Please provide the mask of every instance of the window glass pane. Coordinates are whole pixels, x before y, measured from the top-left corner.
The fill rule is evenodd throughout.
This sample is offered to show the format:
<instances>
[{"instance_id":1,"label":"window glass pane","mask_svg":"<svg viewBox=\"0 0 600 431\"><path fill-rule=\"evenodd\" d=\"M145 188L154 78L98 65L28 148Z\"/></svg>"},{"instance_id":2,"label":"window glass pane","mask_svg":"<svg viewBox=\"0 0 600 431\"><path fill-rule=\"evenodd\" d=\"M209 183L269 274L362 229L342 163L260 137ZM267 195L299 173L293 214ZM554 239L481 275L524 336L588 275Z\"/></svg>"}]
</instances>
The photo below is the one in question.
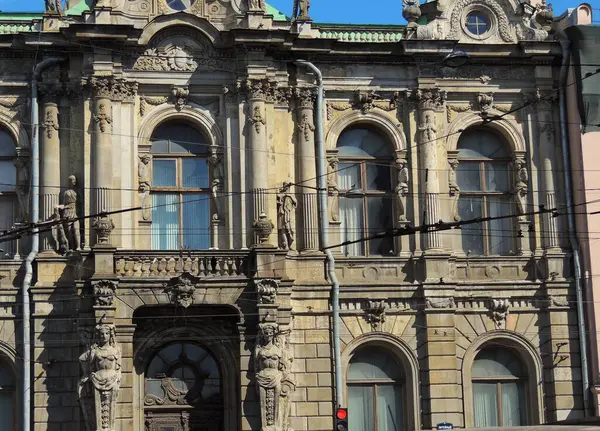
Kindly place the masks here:
<instances>
[{"instance_id":1,"label":"window glass pane","mask_svg":"<svg viewBox=\"0 0 600 431\"><path fill-rule=\"evenodd\" d=\"M391 156L391 150L390 145L386 139L378 133L370 129L358 128L346 129L340 136L338 140L337 146L339 150L339 156L368 157L387 157Z\"/></svg>"},{"instance_id":2,"label":"window glass pane","mask_svg":"<svg viewBox=\"0 0 600 431\"><path fill-rule=\"evenodd\" d=\"M209 186L208 180L209 174L208 164L206 159L198 158L185 158L182 160L183 168L183 177L182 186L185 188L208 188Z\"/></svg>"},{"instance_id":3,"label":"window glass pane","mask_svg":"<svg viewBox=\"0 0 600 431\"><path fill-rule=\"evenodd\" d=\"M0 160L0 192L13 191L16 189L16 167L13 161L9 160Z\"/></svg>"},{"instance_id":4,"label":"window glass pane","mask_svg":"<svg viewBox=\"0 0 600 431\"><path fill-rule=\"evenodd\" d=\"M493 220L488 222L489 242L489 254L505 254L509 252L513 249L513 221L509 218ZM493 217L508 216L514 214L514 204L509 196L488 196L486 200L487 208L487 213L489 217Z\"/></svg>"},{"instance_id":5,"label":"window glass pane","mask_svg":"<svg viewBox=\"0 0 600 431\"><path fill-rule=\"evenodd\" d=\"M210 246L210 197L206 194L185 194L183 197L183 244L184 248L195 249L208 249Z\"/></svg>"},{"instance_id":6,"label":"window glass pane","mask_svg":"<svg viewBox=\"0 0 600 431\"><path fill-rule=\"evenodd\" d=\"M164 389L163 391L161 380L153 379L147 379L146 382L146 394L151 395L153 395L157 397L162 398L165 396Z\"/></svg>"},{"instance_id":7,"label":"window glass pane","mask_svg":"<svg viewBox=\"0 0 600 431\"><path fill-rule=\"evenodd\" d=\"M12 391L0 391L0 429L9 431L15 429L14 419L15 407L15 393Z\"/></svg>"},{"instance_id":8,"label":"window glass pane","mask_svg":"<svg viewBox=\"0 0 600 431\"><path fill-rule=\"evenodd\" d=\"M179 249L179 208L178 195L174 194L156 193L152 195L152 249L157 250L174 250Z\"/></svg>"},{"instance_id":9,"label":"window glass pane","mask_svg":"<svg viewBox=\"0 0 600 431\"><path fill-rule=\"evenodd\" d=\"M384 164L380 164L366 163L366 186L367 190L371 190L386 191L391 190L391 177L390 173L391 171L390 166Z\"/></svg>"},{"instance_id":10,"label":"window glass pane","mask_svg":"<svg viewBox=\"0 0 600 431\"><path fill-rule=\"evenodd\" d=\"M169 141L167 140L158 139L152 141L152 145L151 152L154 153L168 153L169 151Z\"/></svg>"},{"instance_id":11,"label":"window glass pane","mask_svg":"<svg viewBox=\"0 0 600 431\"><path fill-rule=\"evenodd\" d=\"M179 121L169 121L156 128L152 136L153 142L152 152L164 152L164 141L168 141L169 145L168 152L173 153L206 154L208 151L208 145L202 133L197 128L190 124Z\"/></svg>"},{"instance_id":12,"label":"window glass pane","mask_svg":"<svg viewBox=\"0 0 600 431\"><path fill-rule=\"evenodd\" d=\"M152 174L152 185L159 187L175 187L177 183L176 182L176 160L172 160L154 159L152 163L153 163Z\"/></svg>"},{"instance_id":13,"label":"window glass pane","mask_svg":"<svg viewBox=\"0 0 600 431\"><path fill-rule=\"evenodd\" d=\"M392 197L386 196L368 197L367 201L368 229L366 234L371 235L383 232L393 227L392 208ZM386 237L382 238L369 240L369 253L379 255L388 255L393 254L393 237Z\"/></svg>"},{"instance_id":14,"label":"window glass pane","mask_svg":"<svg viewBox=\"0 0 600 431\"><path fill-rule=\"evenodd\" d=\"M0 129L0 156L7 157L12 157L17 155L16 150L16 144L11 134L6 131Z\"/></svg>"},{"instance_id":15,"label":"window glass pane","mask_svg":"<svg viewBox=\"0 0 600 431\"><path fill-rule=\"evenodd\" d=\"M0 232L4 230L12 228L15 221L15 198L9 195L7 196L0 196ZM15 240L8 242L4 242L1 247L4 251L0 255L0 259L9 258L15 252L16 244Z\"/></svg>"},{"instance_id":16,"label":"window glass pane","mask_svg":"<svg viewBox=\"0 0 600 431\"><path fill-rule=\"evenodd\" d=\"M474 415L474 423L475 427L495 427L499 425L498 421L497 386L495 383L477 383L473 382L473 389Z\"/></svg>"},{"instance_id":17,"label":"window glass pane","mask_svg":"<svg viewBox=\"0 0 600 431\"><path fill-rule=\"evenodd\" d=\"M456 177L458 185L463 192L472 191L481 191L480 170L480 162L474 162L460 161L457 167Z\"/></svg>"},{"instance_id":18,"label":"window glass pane","mask_svg":"<svg viewBox=\"0 0 600 431\"><path fill-rule=\"evenodd\" d=\"M509 156L506 146L500 136L489 130L478 128L473 128L462 133L459 139L458 147L459 151L458 158L500 158Z\"/></svg>"},{"instance_id":19,"label":"window glass pane","mask_svg":"<svg viewBox=\"0 0 600 431\"><path fill-rule=\"evenodd\" d=\"M348 190L354 188L360 188L362 187L360 179L360 164L354 163L340 163L338 167L338 174L339 186L341 190Z\"/></svg>"},{"instance_id":20,"label":"window glass pane","mask_svg":"<svg viewBox=\"0 0 600 431\"><path fill-rule=\"evenodd\" d=\"M0 363L0 390L14 389L15 385L15 378L14 374L12 370L9 366L1 362Z\"/></svg>"},{"instance_id":21,"label":"window glass pane","mask_svg":"<svg viewBox=\"0 0 600 431\"><path fill-rule=\"evenodd\" d=\"M378 430L385 431L398 431L402 430L402 388L398 385L377 385L377 408Z\"/></svg>"},{"instance_id":22,"label":"window glass pane","mask_svg":"<svg viewBox=\"0 0 600 431\"><path fill-rule=\"evenodd\" d=\"M370 347L371 348L363 348L357 351L352 357L349 365L348 374L348 380L384 379L400 380L403 376L402 370L393 356L387 351L383 349Z\"/></svg>"},{"instance_id":23,"label":"window glass pane","mask_svg":"<svg viewBox=\"0 0 600 431\"><path fill-rule=\"evenodd\" d=\"M509 190L508 169L508 165L504 163L499 163L485 162L484 164L486 184L486 191L503 192Z\"/></svg>"},{"instance_id":24,"label":"window glass pane","mask_svg":"<svg viewBox=\"0 0 600 431\"><path fill-rule=\"evenodd\" d=\"M363 199L339 198L340 214L341 242L358 240L363 237L364 229L363 204ZM353 244L342 246L342 253L347 256L360 256L364 255L364 242L358 242Z\"/></svg>"},{"instance_id":25,"label":"window glass pane","mask_svg":"<svg viewBox=\"0 0 600 431\"><path fill-rule=\"evenodd\" d=\"M484 253L483 231L483 227L481 223L476 223L462 226L460 230L461 234L462 248L465 253L469 252L474 255L480 255ZM482 205L481 198L477 197L460 196L458 203L458 212L461 220L466 220L483 216L482 215Z\"/></svg>"},{"instance_id":26,"label":"window glass pane","mask_svg":"<svg viewBox=\"0 0 600 431\"><path fill-rule=\"evenodd\" d=\"M502 426L520 426L526 424L525 420L526 416L525 413L524 390L523 392L524 386L522 382L501 383L502 405Z\"/></svg>"},{"instance_id":27,"label":"window glass pane","mask_svg":"<svg viewBox=\"0 0 600 431\"><path fill-rule=\"evenodd\" d=\"M471 375L475 378L496 377L526 377L520 359L515 355L511 349L507 348L487 348L478 353L474 362Z\"/></svg>"},{"instance_id":28,"label":"window glass pane","mask_svg":"<svg viewBox=\"0 0 600 431\"><path fill-rule=\"evenodd\" d=\"M369 386L348 386L348 421L349 431L374 431L375 428L373 398L373 387Z\"/></svg>"}]
</instances>

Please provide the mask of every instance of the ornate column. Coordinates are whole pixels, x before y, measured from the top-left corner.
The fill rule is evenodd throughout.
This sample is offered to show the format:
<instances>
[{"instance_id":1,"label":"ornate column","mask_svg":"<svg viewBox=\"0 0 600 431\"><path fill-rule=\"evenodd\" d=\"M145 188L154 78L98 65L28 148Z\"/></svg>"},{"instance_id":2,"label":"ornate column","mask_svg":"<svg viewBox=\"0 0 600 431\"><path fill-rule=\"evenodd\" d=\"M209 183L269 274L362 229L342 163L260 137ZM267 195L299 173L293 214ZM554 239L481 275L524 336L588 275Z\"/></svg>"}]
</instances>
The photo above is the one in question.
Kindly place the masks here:
<instances>
[{"instance_id":1,"label":"ornate column","mask_svg":"<svg viewBox=\"0 0 600 431\"><path fill-rule=\"evenodd\" d=\"M540 150L540 157L542 173L542 179L541 183L542 195L540 199L547 209L555 208L557 204L555 197L555 174L554 170L555 136L553 108L557 100L556 93L552 93L551 97L546 96L542 97L538 90L535 95L537 103L538 129L538 146ZM543 245L545 250L559 251L560 247L560 241L558 236L557 223L557 219L550 213L542 214L543 226L542 236L544 240Z\"/></svg>"},{"instance_id":2,"label":"ornate column","mask_svg":"<svg viewBox=\"0 0 600 431\"><path fill-rule=\"evenodd\" d=\"M267 93L270 89L269 82L265 79L249 79L246 83L246 88L248 96L248 119L250 147L251 168L250 173L250 179L252 202L253 220L266 220L268 217L268 206L267 195L268 179L267 175L268 165L268 148L267 141L265 101ZM257 236L255 234L254 243L259 244ZM263 243L268 242L268 238L266 241L260 241Z\"/></svg>"},{"instance_id":3,"label":"ornate column","mask_svg":"<svg viewBox=\"0 0 600 431\"><path fill-rule=\"evenodd\" d=\"M60 147L58 99L62 92L62 87L59 81L45 82L40 85L40 91L42 95L42 111L40 117L41 128L40 133L40 141L41 145L40 158L40 220L48 220L54 217L55 209L59 205L60 185ZM51 251L54 247L51 232L43 232L40 247L40 252Z\"/></svg>"},{"instance_id":4,"label":"ornate column","mask_svg":"<svg viewBox=\"0 0 600 431\"><path fill-rule=\"evenodd\" d=\"M300 211L302 215L302 221L299 250L317 250L319 246L318 241L318 229L317 192L314 132L314 107L315 95L312 88L295 88L297 112L297 132L298 182L306 187L299 188Z\"/></svg>"},{"instance_id":5,"label":"ornate column","mask_svg":"<svg viewBox=\"0 0 600 431\"><path fill-rule=\"evenodd\" d=\"M432 224L438 222L441 218L439 192L439 168L437 151L438 143L437 136L438 128L436 120L437 112L442 110L446 99L446 93L436 88L418 89L415 94L418 103L419 113L418 123L419 127L419 135L418 148L422 182L423 182L423 208L424 218L422 222L426 224ZM424 251L442 249L442 243L440 233L435 231L431 231L424 234Z\"/></svg>"},{"instance_id":6,"label":"ornate column","mask_svg":"<svg viewBox=\"0 0 600 431\"><path fill-rule=\"evenodd\" d=\"M92 199L92 212L96 214L112 210L112 193L111 189L112 183L112 148L111 144L112 132L112 105L113 79L104 77L92 77L90 81L93 92L93 124L92 157L93 162L91 175L92 181L91 195ZM108 216L94 218L93 225L97 235L96 244L107 244L114 225L112 219Z\"/></svg>"}]
</instances>

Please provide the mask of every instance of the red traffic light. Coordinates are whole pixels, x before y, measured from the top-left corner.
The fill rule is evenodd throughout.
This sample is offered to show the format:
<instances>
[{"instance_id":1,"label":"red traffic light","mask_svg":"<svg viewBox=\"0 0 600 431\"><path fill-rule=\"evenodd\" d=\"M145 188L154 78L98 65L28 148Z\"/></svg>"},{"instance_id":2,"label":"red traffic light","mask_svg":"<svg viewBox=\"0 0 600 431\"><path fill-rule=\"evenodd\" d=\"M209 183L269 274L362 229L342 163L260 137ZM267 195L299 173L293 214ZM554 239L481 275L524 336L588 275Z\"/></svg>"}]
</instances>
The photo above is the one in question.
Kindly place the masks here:
<instances>
[{"instance_id":1,"label":"red traffic light","mask_svg":"<svg viewBox=\"0 0 600 431\"><path fill-rule=\"evenodd\" d=\"M336 415L337 419L342 420L343 420L347 419L348 415L348 412L346 408L338 408L336 412Z\"/></svg>"}]
</instances>

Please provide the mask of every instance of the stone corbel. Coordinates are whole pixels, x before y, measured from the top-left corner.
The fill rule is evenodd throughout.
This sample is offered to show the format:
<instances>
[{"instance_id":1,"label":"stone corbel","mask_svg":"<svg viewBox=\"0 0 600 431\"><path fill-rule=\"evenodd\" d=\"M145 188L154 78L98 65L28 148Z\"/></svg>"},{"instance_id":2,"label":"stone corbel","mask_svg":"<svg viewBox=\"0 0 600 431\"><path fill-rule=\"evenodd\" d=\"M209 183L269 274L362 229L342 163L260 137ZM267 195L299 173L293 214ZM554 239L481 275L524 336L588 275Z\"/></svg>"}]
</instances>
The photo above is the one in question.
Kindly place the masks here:
<instances>
[{"instance_id":1,"label":"stone corbel","mask_svg":"<svg viewBox=\"0 0 600 431\"><path fill-rule=\"evenodd\" d=\"M490 112L494 105L493 93L479 93L476 97L476 105L481 114L482 118L487 118Z\"/></svg>"},{"instance_id":2,"label":"stone corbel","mask_svg":"<svg viewBox=\"0 0 600 431\"><path fill-rule=\"evenodd\" d=\"M488 309L490 313L490 316L494 323L496 328L499 329L503 327L506 323L507 318L509 313L509 299L491 299L488 305Z\"/></svg>"},{"instance_id":3,"label":"stone corbel","mask_svg":"<svg viewBox=\"0 0 600 431\"><path fill-rule=\"evenodd\" d=\"M453 297L442 297L438 298L425 298L425 309L450 309L456 307L455 301Z\"/></svg>"},{"instance_id":4,"label":"stone corbel","mask_svg":"<svg viewBox=\"0 0 600 431\"><path fill-rule=\"evenodd\" d=\"M460 195L460 188L457 181L456 171L459 163L458 158L458 151L448 151L448 163L449 165L448 176L449 196L451 197L452 207L451 205L452 216L454 221L460 221L460 218L458 210L458 203Z\"/></svg>"},{"instance_id":5,"label":"stone corbel","mask_svg":"<svg viewBox=\"0 0 600 431\"><path fill-rule=\"evenodd\" d=\"M188 86L173 86L171 92L172 100L173 106L174 104L176 110L179 111L183 110L188 104L188 98L190 93Z\"/></svg>"},{"instance_id":6,"label":"stone corbel","mask_svg":"<svg viewBox=\"0 0 600 431\"><path fill-rule=\"evenodd\" d=\"M384 300L379 301L369 301L367 306L365 309L365 319L371 326L373 330L379 330L381 326L386 320L386 311L388 307Z\"/></svg>"},{"instance_id":7,"label":"stone corbel","mask_svg":"<svg viewBox=\"0 0 600 431\"><path fill-rule=\"evenodd\" d=\"M201 279L186 271L180 275L171 279L166 283L164 284L165 292L169 295L171 302L175 305L187 308L194 303L194 294L196 287L200 280Z\"/></svg>"}]
</instances>

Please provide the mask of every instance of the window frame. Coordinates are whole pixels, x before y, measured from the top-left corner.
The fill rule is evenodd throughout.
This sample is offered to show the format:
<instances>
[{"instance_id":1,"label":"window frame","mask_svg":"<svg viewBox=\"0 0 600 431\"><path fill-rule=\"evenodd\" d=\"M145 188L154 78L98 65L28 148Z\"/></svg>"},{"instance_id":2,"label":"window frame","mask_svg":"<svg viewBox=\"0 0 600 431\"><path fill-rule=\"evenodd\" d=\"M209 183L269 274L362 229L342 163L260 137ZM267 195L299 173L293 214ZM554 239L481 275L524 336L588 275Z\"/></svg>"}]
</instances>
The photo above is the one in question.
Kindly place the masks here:
<instances>
[{"instance_id":1,"label":"window frame","mask_svg":"<svg viewBox=\"0 0 600 431\"><path fill-rule=\"evenodd\" d=\"M397 181L398 173L394 166L394 158L391 143L387 138L378 131L370 127L362 125L356 125L358 126L346 128L340 135L336 143L337 158L338 162L337 183L339 187L339 193L338 198L340 201L344 199L355 201L360 200L362 205L362 212L364 237L372 235L380 232L371 231L368 223L369 219L368 202L368 198L378 197L389 198L392 202L395 197L394 190L394 185ZM376 134L390 145L390 152L389 156L345 156L340 154L340 140L344 133L358 129L366 130L372 133ZM390 182L388 190L369 190L367 187L367 164L372 164L380 166L388 166ZM360 184L356 187L362 191L362 196L345 197L351 189L342 189L339 173L345 169L353 169L344 165L358 165ZM370 249L371 247L370 241L362 241L363 250L361 255L346 255L350 258L357 257L364 257L381 256L383 257L396 255L397 248L394 240L390 241L391 249L388 254L373 254ZM390 207L391 224L390 229L394 227L394 207L393 203Z\"/></svg>"},{"instance_id":2,"label":"window frame","mask_svg":"<svg viewBox=\"0 0 600 431\"><path fill-rule=\"evenodd\" d=\"M10 218L12 220L12 224L5 229L9 229L14 226L17 220L19 208L18 195L17 196L19 178L18 167L16 166L16 162L19 156L18 143L14 135L6 128L0 125L0 131L10 137L14 146L14 153L11 155L7 155L0 153L0 162L9 162L15 165L15 174L14 176L11 190L0 190L0 200L7 201L11 204L12 214ZM0 260L5 259L10 259L16 253L18 245L17 240L14 240L5 242L6 246L2 248L8 248L3 255L0 255ZM8 185L0 185L1 187L5 187ZM0 232L4 230L0 227Z\"/></svg>"},{"instance_id":3,"label":"window frame","mask_svg":"<svg viewBox=\"0 0 600 431\"><path fill-rule=\"evenodd\" d=\"M213 177L213 166L209 161L211 154L209 148L210 142L203 128L189 121L177 119L169 119L159 124L154 130L150 142L149 154L151 157L151 190L150 195L164 194L162 195L177 195L178 217L178 233L177 238L178 250L186 249L184 237L185 237L184 214L183 208L185 195L199 195L198 199L209 201L209 214L206 227L206 232L209 239L209 243L206 249L211 248L211 230L210 219L215 210L211 192L211 181ZM183 124L196 130L204 139L207 150L201 154L178 152L155 152L151 150L155 141L162 141L167 143L167 149L170 150L172 142L177 142L176 140L166 139L155 139L154 135L159 128L169 124L178 125ZM207 165L207 171L208 181L206 187L183 187L183 163L185 159L203 160ZM154 160L171 160L175 161L175 186L159 186L154 183ZM160 248L156 250L169 250Z\"/></svg>"},{"instance_id":4,"label":"window frame","mask_svg":"<svg viewBox=\"0 0 600 431\"><path fill-rule=\"evenodd\" d=\"M497 132L486 128L484 129L476 129L496 135L499 144L505 146L508 155L496 158L476 157L466 157L460 155L461 143L460 136L457 144L456 157L459 166L466 164L473 165L478 164L479 184L479 190L466 190L461 187L458 202L464 198L479 198L481 203L481 217L484 218L488 217L488 199L492 197L501 197L508 198L506 203L500 204L514 206L512 198L514 196L513 187L513 180L510 174L511 170L510 167L514 159L511 155L508 147L502 136L498 136ZM507 239L509 250L499 253L494 253L493 250L497 245L491 243L494 235L490 236L490 222L486 221L479 224L482 226L483 253L472 256L481 256L485 257L510 255L510 252L515 250L516 242L512 235L499 235ZM505 191L487 191L486 164L497 165L502 164L506 170L506 175L507 187ZM461 248L463 252L467 253L462 244L462 235L461 237ZM457 183L460 183L457 177L461 174L459 169L456 173L457 179ZM475 131L468 129L462 133Z\"/></svg>"},{"instance_id":5,"label":"window frame","mask_svg":"<svg viewBox=\"0 0 600 431\"><path fill-rule=\"evenodd\" d=\"M13 413L12 420L12 429L16 429L16 428L19 423L19 407L17 394L18 384L17 375L15 369L9 361L4 356L0 349L0 368L4 369L8 373L12 375L13 381L12 385L8 387L0 387L0 393L5 393L9 395L10 400Z\"/></svg>"}]
</instances>

